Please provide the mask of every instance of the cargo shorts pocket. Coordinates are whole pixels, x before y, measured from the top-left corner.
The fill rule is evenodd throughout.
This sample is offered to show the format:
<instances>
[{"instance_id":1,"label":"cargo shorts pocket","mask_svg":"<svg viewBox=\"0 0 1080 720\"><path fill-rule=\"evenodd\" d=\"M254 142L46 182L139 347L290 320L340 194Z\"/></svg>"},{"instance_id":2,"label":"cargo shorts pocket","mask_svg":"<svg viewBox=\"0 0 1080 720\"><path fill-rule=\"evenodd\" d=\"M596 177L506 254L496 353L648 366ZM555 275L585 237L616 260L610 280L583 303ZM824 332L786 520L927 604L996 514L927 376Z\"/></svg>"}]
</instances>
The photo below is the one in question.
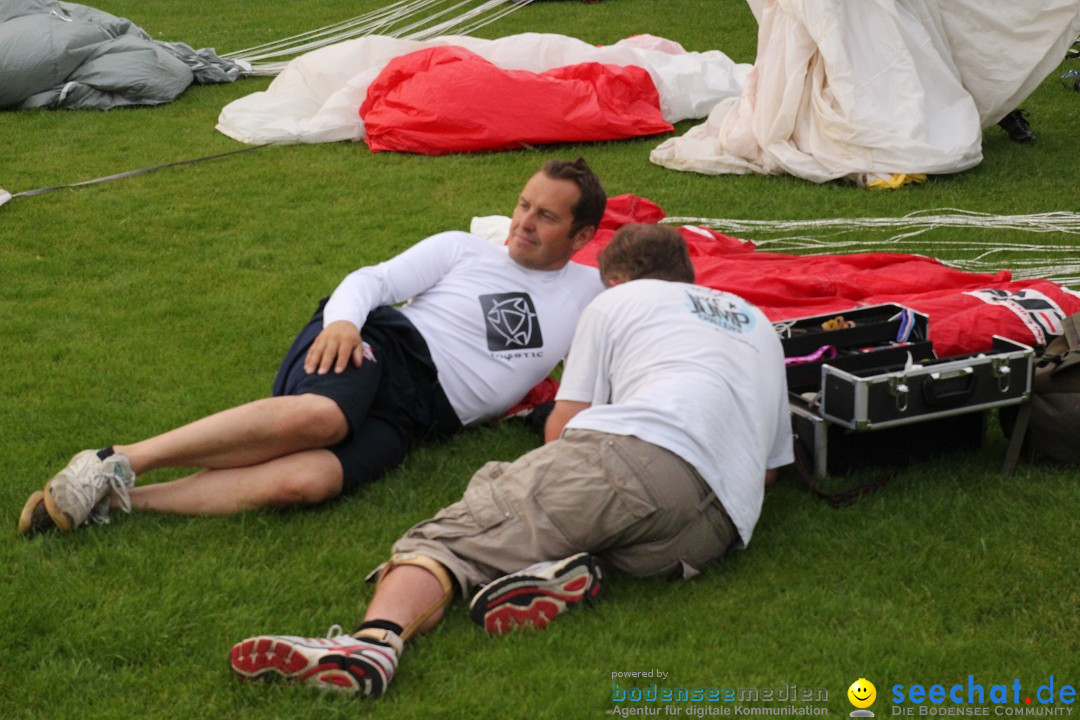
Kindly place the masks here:
<instances>
[{"instance_id":1,"label":"cargo shorts pocket","mask_svg":"<svg viewBox=\"0 0 1080 720\"><path fill-rule=\"evenodd\" d=\"M559 529L571 544L583 551L593 552L600 551L621 540L629 529L657 511L658 505L642 478L645 470L626 448L626 444L641 441L615 436L592 443L575 443L572 451L563 453L562 461L551 465L535 490L534 500L555 527Z\"/></svg>"},{"instance_id":2,"label":"cargo shorts pocket","mask_svg":"<svg viewBox=\"0 0 1080 720\"><path fill-rule=\"evenodd\" d=\"M461 503L467 508L477 531L486 531L513 517L512 505L504 499L498 488L499 480L507 464L502 462L488 462L475 474L467 487Z\"/></svg>"}]
</instances>

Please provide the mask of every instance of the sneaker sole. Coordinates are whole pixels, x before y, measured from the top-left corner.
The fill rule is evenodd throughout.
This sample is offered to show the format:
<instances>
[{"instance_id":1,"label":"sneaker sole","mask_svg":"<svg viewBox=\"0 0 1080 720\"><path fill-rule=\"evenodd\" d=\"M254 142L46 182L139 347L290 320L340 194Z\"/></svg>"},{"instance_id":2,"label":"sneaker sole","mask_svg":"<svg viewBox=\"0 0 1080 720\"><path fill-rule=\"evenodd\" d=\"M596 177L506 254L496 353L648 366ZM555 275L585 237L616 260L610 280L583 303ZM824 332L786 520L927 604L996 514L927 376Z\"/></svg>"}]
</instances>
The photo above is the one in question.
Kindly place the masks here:
<instances>
[{"instance_id":1,"label":"sneaker sole","mask_svg":"<svg viewBox=\"0 0 1080 720\"><path fill-rule=\"evenodd\" d=\"M51 491L51 481L45 485L43 493L43 498L46 510L56 527L63 532L70 532L74 527L73 520L60 509L53 498Z\"/></svg>"},{"instance_id":2,"label":"sneaker sole","mask_svg":"<svg viewBox=\"0 0 1080 720\"><path fill-rule=\"evenodd\" d=\"M326 653L307 648L279 638L259 637L237 643L230 651L230 666L236 676L243 680L272 680L276 678L289 683L305 683L321 689L379 698L388 683L381 668L359 655Z\"/></svg>"},{"instance_id":3,"label":"sneaker sole","mask_svg":"<svg viewBox=\"0 0 1080 720\"><path fill-rule=\"evenodd\" d=\"M583 553L564 568L556 578L548 579L531 576L506 577L496 581L483 589L470 608L470 619L490 634L502 634L518 628L544 629L551 620L561 613L581 605L591 606L600 600L605 588L603 572L595 557Z\"/></svg>"},{"instance_id":4,"label":"sneaker sole","mask_svg":"<svg viewBox=\"0 0 1080 720\"><path fill-rule=\"evenodd\" d=\"M55 524L48 513L44 503L45 494L41 491L35 491L27 501L20 515L18 526L18 533L28 537L42 531Z\"/></svg>"}]
</instances>

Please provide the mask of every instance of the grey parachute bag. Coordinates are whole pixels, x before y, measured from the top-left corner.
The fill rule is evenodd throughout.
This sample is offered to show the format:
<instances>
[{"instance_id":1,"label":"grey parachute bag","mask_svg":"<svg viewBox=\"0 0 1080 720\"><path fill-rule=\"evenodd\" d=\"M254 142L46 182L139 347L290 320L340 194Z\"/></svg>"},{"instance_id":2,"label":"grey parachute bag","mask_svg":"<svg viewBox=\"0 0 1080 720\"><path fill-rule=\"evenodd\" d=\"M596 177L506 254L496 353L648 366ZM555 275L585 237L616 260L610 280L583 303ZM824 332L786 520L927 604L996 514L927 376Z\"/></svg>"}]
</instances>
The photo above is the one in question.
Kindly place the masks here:
<instances>
[{"instance_id":1,"label":"grey parachute bag","mask_svg":"<svg viewBox=\"0 0 1080 720\"><path fill-rule=\"evenodd\" d=\"M1023 443L1023 454L1033 460L1080 467L1080 312L1063 319L1064 330L1062 334L1050 342L1035 363L1030 402L1030 414ZM1014 406L1001 411L1000 420L1007 434L1011 435L1021 410Z\"/></svg>"}]
</instances>

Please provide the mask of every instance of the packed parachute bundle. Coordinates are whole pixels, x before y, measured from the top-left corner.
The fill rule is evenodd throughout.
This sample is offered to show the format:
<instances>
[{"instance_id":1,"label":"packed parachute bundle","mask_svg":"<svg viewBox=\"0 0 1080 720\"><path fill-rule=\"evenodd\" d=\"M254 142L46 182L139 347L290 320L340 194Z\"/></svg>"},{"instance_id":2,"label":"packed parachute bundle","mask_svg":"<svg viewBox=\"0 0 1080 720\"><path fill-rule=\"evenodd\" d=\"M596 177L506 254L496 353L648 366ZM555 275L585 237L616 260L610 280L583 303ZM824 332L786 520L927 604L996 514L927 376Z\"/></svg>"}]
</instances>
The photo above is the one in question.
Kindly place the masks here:
<instances>
[{"instance_id":1,"label":"packed parachute bundle","mask_svg":"<svg viewBox=\"0 0 1080 720\"><path fill-rule=\"evenodd\" d=\"M53 0L5 0L0 5L0 109L108 109L121 106L162 104L173 101L191 85L231 82L244 73L246 64L221 58L211 49L196 50L183 43L157 41L130 21L87 6Z\"/></svg>"},{"instance_id":2,"label":"packed parachute bundle","mask_svg":"<svg viewBox=\"0 0 1080 720\"><path fill-rule=\"evenodd\" d=\"M658 93L647 72L639 67L588 63L559 67L540 73L504 69L461 47L434 47L393 59L369 88L360 112L367 131L366 141L372 151L389 150L428 154L518 148L538 144L623 139L673 130L661 113Z\"/></svg>"},{"instance_id":3,"label":"packed parachute bundle","mask_svg":"<svg viewBox=\"0 0 1080 720\"><path fill-rule=\"evenodd\" d=\"M430 135L423 145L411 142L393 149L434 154L492 148L490 133L513 140L506 145L519 147L551 128L537 127L544 108L534 100L541 85L545 99L553 91L571 105L576 101L595 110L588 118L590 135L582 136L581 117L558 122L549 142L577 139L617 139L627 135L601 133L606 126L638 127L637 136L663 131L655 115L659 114L665 124L704 116L721 99L738 95L750 65L736 63L721 51L689 52L676 42L652 35L637 35L600 48L570 36L548 33L523 33L490 40L457 35L420 40L373 35L337 43L305 54L291 61L266 90L239 98L226 105L219 116L217 130L247 144L366 141L368 117L375 110L374 125L391 130L397 125L413 127L426 121L447 126L438 136ZM528 114L502 112L512 104L535 108ZM378 143L372 149L392 149ZM464 123L452 132L455 122Z\"/></svg>"},{"instance_id":4,"label":"packed parachute bundle","mask_svg":"<svg viewBox=\"0 0 1080 720\"><path fill-rule=\"evenodd\" d=\"M465 35L528 4L534 0L399 0L360 16L278 40L220 55L212 48L195 49L183 43L156 40L130 20L88 6L56 0L4 0L0 5L0 109L108 109L121 106L165 104L174 100L192 84L227 83L245 75L278 75L292 57L349 39L371 35L419 40L454 33Z\"/></svg>"}]
</instances>

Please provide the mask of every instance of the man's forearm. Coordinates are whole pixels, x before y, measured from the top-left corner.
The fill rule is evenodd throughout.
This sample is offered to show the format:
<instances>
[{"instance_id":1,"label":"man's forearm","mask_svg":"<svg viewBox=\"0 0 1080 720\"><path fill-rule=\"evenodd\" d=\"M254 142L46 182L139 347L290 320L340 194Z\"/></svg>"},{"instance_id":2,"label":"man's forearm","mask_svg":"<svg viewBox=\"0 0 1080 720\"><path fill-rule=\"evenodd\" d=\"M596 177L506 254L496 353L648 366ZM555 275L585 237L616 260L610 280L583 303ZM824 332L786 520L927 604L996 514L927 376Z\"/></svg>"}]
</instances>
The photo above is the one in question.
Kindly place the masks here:
<instances>
[{"instance_id":1,"label":"man's forearm","mask_svg":"<svg viewBox=\"0 0 1080 720\"><path fill-rule=\"evenodd\" d=\"M545 427L545 443L558 439L567 423L580 412L590 407L591 403L561 400L556 402L555 406L548 418Z\"/></svg>"}]
</instances>

